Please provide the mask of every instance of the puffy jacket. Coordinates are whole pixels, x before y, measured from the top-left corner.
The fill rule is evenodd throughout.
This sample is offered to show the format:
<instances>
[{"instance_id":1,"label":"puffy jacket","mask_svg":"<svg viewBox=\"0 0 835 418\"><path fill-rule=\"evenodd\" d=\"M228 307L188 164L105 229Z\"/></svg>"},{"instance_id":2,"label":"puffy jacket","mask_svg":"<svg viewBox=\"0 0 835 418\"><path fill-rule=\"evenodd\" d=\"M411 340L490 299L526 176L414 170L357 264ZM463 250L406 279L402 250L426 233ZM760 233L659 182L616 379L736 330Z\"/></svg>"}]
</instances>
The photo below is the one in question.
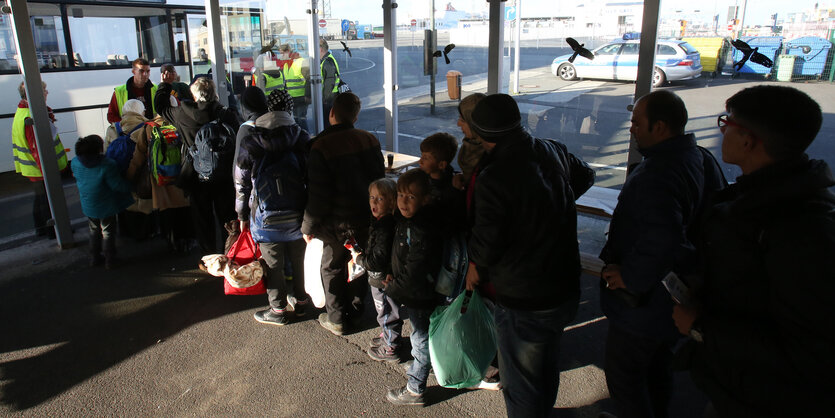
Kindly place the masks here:
<instances>
[{"instance_id":1,"label":"puffy jacket","mask_svg":"<svg viewBox=\"0 0 835 418\"><path fill-rule=\"evenodd\" d=\"M835 313L832 297L835 292L832 258L835 253L835 195L828 189L835 184L831 171L825 162L804 157L780 162L738 178L737 183L717 194L717 204L708 210L703 226L702 250L705 255L703 309L694 326L701 331L703 343L690 342L692 376L697 385L708 394L720 415L724 417L795 417L830 416L835 408L831 382L835 371L835 335L832 323Z\"/></svg>"},{"instance_id":2,"label":"puffy jacket","mask_svg":"<svg viewBox=\"0 0 835 418\"><path fill-rule=\"evenodd\" d=\"M431 309L439 304L441 297L434 289L437 275L441 267L442 257L442 239L438 224L438 218L435 205L428 205L423 207L410 219L405 218L398 212L394 214L396 222L392 252L391 266L394 280L385 287L386 295L410 308L421 309Z\"/></svg>"},{"instance_id":3,"label":"puffy jacket","mask_svg":"<svg viewBox=\"0 0 835 418\"><path fill-rule=\"evenodd\" d=\"M391 273L392 255L392 248L394 236L395 222L393 215L386 215L379 219L373 218L369 230L368 241L362 253L357 256L357 263L367 270L369 284L377 288L384 288L383 282L387 274Z\"/></svg>"},{"instance_id":4,"label":"puffy jacket","mask_svg":"<svg viewBox=\"0 0 835 418\"><path fill-rule=\"evenodd\" d=\"M86 157L80 156L73 159L71 165L78 189L83 213L88 217L96 219L102 219L114 216L132 204L131 189L130 183L122 177L116 164L113 160L102 155L95 155Z\"/></svg>"},{"instance_id":5,"label":"puffy jacket","mask_svg":"<svg viewBox=\"0 0 835 418\"><path fill-rule=\"evenodd\" d=\"M250 220L251 211L257 210L256 204L258 200L257 189L253 193L255 181L253 170L262 160L265 154L282 154L286 152L294 152L300 160L300 164L304 169L309 138L308 133L300 128L289 113L282 111L278 112L269 112L256 119L254 123L255 127L249 131L250 135L243 138L234 171L234 178L236 193L235 209L240 220ZM285 225L275 230L260 229L253 221L250 225L253 236L257 242L285 242L303 238L300 232L301 220L300 216L292 225ZM298 202L299 216L306 202ZM263 135L252 135L255 128ZM266 213L266 218L277 214ZM304 171L299 175L304 176Z\"/></svg>"},{"instance_id":6,"label":"puffy jacket","mask_svg":"<svg viewBox=\"0 0 835 418\"><path fill-rule=\"evenodd\" d=\"M602 287L600 295L603 311L613 324L634 334L650 337L673 337L677 334L672 321L672 300L660 282L671 269L681 277L694 271L698 264L695 248L686 235L689 226L698 220L703 201L726 185L719 166L711 156L703 154L697 146L693 134L671 137L651 147L639 151L646 157L629 175L621 190L609 229L608 240L599 256L605 263L619 265L627 290L610 290ZM631 304L621 297L627 291L635 302Z\"/></svg>"},{"instance_id":7,"label":"puffy jacket","mask_svg":"<svg viewBox=\"0 0 835 418\"><path fill-rule=\"evenodd\" d=\"M577 238L575 197L570 183L585 184L586 189L593 176L579 182L579 177L588 177L590 171L585 163L568 153L565 146L554 141L533 138L524 131L499 141L493 150L483 156L471 203L472 221L471 236L468 243L469 260L476 264L480 277L493 283L499 303L509 308L523 310L539 310L553 308L578 296L581 267Z\"/></svg>"},{"instance_id":8,"label":"puffy jacket","mask_svg":"<svg viewBox=\"0 0 835 418\"><path fill-rule=\"evenodd\" d=\"M176 107L171 106L169 97L173 85L166 83L162 83L158 86L154 100L155 110L166 120L175 126L185 144L190 148L194 143L194 139L197 132L202 126L211 121L219 119L237 131L241 122L237 112L224 108L218 101L202 102L183 101Z\"/></svg>"},{"instance_id":9,"label":"puffy jacket","mask_svg":"<svg viewBox=\"0 0 835 418\"><path fill-rule=\"evenodd\" d=\"M380 144L376 137L368 132L354 128L351 123L331 126L322 131L312 142L308 163L309 195L302 228L304 234L316 234L317 229L326 224L345 230L349 226L367 228L371 214L368 203L368 187L371 182L384 176L384 164Z\"/></svg>"}]
</instances>

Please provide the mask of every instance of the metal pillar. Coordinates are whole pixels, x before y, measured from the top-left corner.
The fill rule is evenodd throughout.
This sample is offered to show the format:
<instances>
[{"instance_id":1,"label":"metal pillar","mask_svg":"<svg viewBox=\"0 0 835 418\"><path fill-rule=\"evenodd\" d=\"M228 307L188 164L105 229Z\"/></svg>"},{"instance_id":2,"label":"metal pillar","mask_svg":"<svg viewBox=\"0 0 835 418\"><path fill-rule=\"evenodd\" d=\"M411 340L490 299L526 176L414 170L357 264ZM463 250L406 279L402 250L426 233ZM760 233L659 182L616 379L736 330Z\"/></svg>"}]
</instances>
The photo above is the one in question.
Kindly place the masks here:
<instances>
[{"instance_id":1,"label":"metal pillar","mask_svg":"<svg viewBox=\"0 0 835 418\"><path fill-rule=\"evenodd\" d=\"M397 91L398 87L397 60L396 12L397 4L392 0L383 0L384 28L384 83L383 87L384 91L386 132L385 149L394 152L399 152Z\"/></svg>"},{"instance_id":2,"label":"metal pillar","mask_svg":"<svg viewBox=\"0 0 835 418\"><path fill-rule=\"evenodd\" d=\"M37 147L40 157L41 169L45 184L50 210L54 221L58 245L63 249L74 246L72 233L66 200L63 189L54 148L54 138L50 124L42 83L33 35L30 22L30 18L25 0L9 0L17 49L20 59L20 70L24 80L27 98L34 126Z\"/></svg>"},{"instance_id":3,"label":"metal pillar","mask_svg":"<svg viewBox=\"0 0 835 418\"><path fill-rule=\"evenodd\" d=\"M319 48L319 28L318 24L319 16L319 10L317 10L317 0L310 0L310 9L306 10L310 16L308 22L308 34L310 79L311 89L310 87L313 112L313 128L311 134L316 135L324 129L324 118L328 118L328 115L323 115L323 104L321 66L320 68L321 55Z\"/></svg>"},{"instance_id":4,"label":"metal pillar","mask_svg":"<svg viewBox=\"0 0 835 418\"><path fill-rule=\"evenodd\" d=\"M213 77L220 103L224 106L229 106L228 96L230 87L226 80L226 57L222 40L221 13L219 5L219 0L205 0L205 5L207 21L207 27L210 34L208 39L209 43L209 51L211 51L211 65Z\"/></svg>"},{"instance_id":5,"label":"metal pillar","mask_svg":"<svg viewBox=\"0 0 835 418\"><path fill-rule=\"evenodd\" d=\"M501 85L501 75L503 71L503 65L504 19L504 5L505 0L489 0L489 24L488 57L488 69L487 94L494 94L499 92Z\"/></svg>"},{"instance_id":6,"label":"metal pillar","mask_svg":"<svg viewBox=\"0 0 835 418\"><path fill-rule=\"evenodd\" d=\"M652 91L652 76L655 65L654 60L655 54L660 5L660 0L646 0L644 4L640 46L639 48L638 71L634 98L633 102ZM642 156L637 150L637 145L634 136L631 136L627 162L627 166L630 167L642 160Z\"/></svg>"},{"instance_id":7,"label":"metal pillar","mask_svg":"<svg viewBox=\"0 0 835 418\"><path fill-rule=\"evenodd\" d=\"M513 91L515 95L520 93L519 85L520 73L520 41L522 32L521 28L522 24L521 13L521 4L522 0L516 0L516 14L515 25L516 23L514 44L516 52L514 58L514 68L515 70L513 84Z\"/></svg>"},{"instance_id":8,"label":"metal pillar","mask_svg":"<svg viewBox=\"0 0 835 418\"><path fill-rule=\"evenodd\" d=\"M436 92L436 85L437 60L433 53L437 50L437 32L435 29L435 5L434 0L430 0L431 7L430 12L430 30L432 35L430 52L432 56L430 59L432 66L430 73L430 114L435 116Z\"/></svg>"}]
</instances>

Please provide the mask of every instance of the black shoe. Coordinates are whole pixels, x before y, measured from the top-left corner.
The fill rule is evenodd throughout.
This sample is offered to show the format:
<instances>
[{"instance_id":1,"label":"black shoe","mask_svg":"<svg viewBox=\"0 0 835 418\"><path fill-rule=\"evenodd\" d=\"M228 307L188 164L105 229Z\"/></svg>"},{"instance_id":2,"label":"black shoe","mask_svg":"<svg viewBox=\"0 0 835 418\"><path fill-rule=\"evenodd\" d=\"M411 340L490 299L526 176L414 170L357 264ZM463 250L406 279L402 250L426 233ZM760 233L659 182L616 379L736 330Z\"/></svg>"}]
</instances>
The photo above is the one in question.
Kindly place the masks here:
<instances>
[{"instance_id":1,"label":"black shoe","mask_svg":"<svg viewBox=\"0 0 835 418\"><path fill-rule=\"evenodd\" d=\"M310 307L311 306L310 299L307 299L303 301L296 300L294 307L295 317L303 317L307 314Z\"/></svg>"},{"instance_id":2,"label":"black shoe","mask_svg":"<svg viewBox=\"0 0 835 418\"><path fill-rule=\"evenodd\" d=\"M405 385L403 388L389 390L387 394L387 400L393 404L398 405L424 406L424 399L422 394L415 394L409 391Z\"/></svg>"},{"instance_id":3,"label":"black shoe","mask_svg":"<svg viewBox=\"0 0 835 418\"><path fill-rule=\"evenodd\" d=\"M338 336L342 336L344 333L343 324L339 324L331 322L328 317L328 313L321 313L318 318L318 321L322 327L326 329L332 333Z\"/></svg>"},{"instance_id":4,"label":"black shoe","mask_svg":"<svg viewBox=\"0 0 835 418\"><path fill-rule=\"evenodd\" d=\"M399 362L400 358L395 349L384 345L379 345L381 346L372 347L367 350L369 357L376 361Z\"/></svg>"},{"instance_id":5,"label":"black shoe","mask_svg":"<svg viewBox=\"0 0 835 418\"><path fill-rule=\"evenodd\" d=\"M284 313L284 311L280 312L275 312L272 308L268 308L268 309L257 311L254 315L255 320L261 323L274 325L281 326L285 325L289 323L289 321Z\"/></svg>"}]
</instances>

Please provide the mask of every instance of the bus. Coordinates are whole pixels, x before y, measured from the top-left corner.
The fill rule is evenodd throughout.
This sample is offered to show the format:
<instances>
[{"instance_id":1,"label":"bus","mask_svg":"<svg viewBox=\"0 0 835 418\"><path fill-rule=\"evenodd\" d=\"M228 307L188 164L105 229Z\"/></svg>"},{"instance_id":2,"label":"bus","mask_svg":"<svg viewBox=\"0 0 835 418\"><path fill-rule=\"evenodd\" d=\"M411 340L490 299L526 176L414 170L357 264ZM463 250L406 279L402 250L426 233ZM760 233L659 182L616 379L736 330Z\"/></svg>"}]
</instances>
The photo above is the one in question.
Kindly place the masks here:
<instances>
[{"instance_id":1,"label":"bus","mask_svg":"<svg viewBox=\"0 0 835 418\"><path fill-rule=\"evenodd\" d=\"M72 159L74 144L79 137L93 134L104 135L108 126L107 109L115 86L125 83L131 77L130 62L140 56L151 62L151 82L160 82L159 66L171 62L184 82L188 82L197 74L206 74L209 68L209 37L203 1L174 0L167 3L163 0L108 1L78 0L29 0L28 7L41 75L49 91L47 103L54 111L59 134ZM246 63L259 53L262 43L261 9L245 7L222 7L221 25L232 89L237 93L243 90ZM17 88L23 78L18 69L16 45L10 15L0 15L0 89L3 93L0 102L0 135L6 144L11 144L11 127L19 99ZM10 145L7 152L0 152L0 172L15 170Z\"/></svg>"}]
</instances>

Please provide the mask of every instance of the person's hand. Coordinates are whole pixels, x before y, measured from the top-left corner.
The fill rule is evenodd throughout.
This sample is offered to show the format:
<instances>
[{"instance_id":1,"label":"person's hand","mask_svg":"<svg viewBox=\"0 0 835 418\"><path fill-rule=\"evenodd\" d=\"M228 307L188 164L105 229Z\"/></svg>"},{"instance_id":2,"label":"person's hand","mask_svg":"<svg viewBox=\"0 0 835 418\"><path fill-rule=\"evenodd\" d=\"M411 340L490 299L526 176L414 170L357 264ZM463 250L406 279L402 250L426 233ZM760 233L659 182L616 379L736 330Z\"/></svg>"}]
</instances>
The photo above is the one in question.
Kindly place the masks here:
<instances>
[{"instance_id":1,"label":"person's hand","mask_svg":"<svg viewBox=\"0 0 835 418\"><path fill-rule=\"evenodd\" d=\"M453 187L457 189L462 190L464 189L466 185L466 181L463 174L461 173L457 173L459 174L454 174L452 178L452 183Z\"/></svg>"},{"instance_id":2,"label":"person's hand","mask_svg":"<svg viewBox=\"0 0 835 418\"><path fill-rule=\"evenodd\" d=\"M386 286L392 282L393 280L393 275L389 273L386 276L382 281L383 285Z\"/></svg>"},{"instance_id":3,"label":"person's hand","mask_svg":"<svg viewBox=\"0 0 835 418\"><path fill-rule=\"evenodd\" d=\"M243 231L249 229L249 221L241 220L240 221L240 230Z\"/></svg>"},{"instance_id":4,"label":"person's hand","mask_svg":"<svg viewBox=\"0 0 835 418\"><path fill-rule=\"evenodd\" d=\"M620 270L620 266L615 264L606 265L601 273L601 276L607 284L606 287L612 290L620 288L626 288L622 278Z\"/></svg>"},{"instance_id":5,"label":"person's hand","mask_svg":"<svg viewBox=\"0 0 835 418\"><path fill-rule=\"evenodd\" d=\"M303 239L305 240L306 244L309 244L312 239L314 239L314 235L310 234L311 235L303 234Z\"/></svg>"},{"instance_id":6,"label":"person's hand","mask_svg":"<svg viewBox=\"0 0 835 418\"><path fill-rule=\"evenodd\" d=\"M676 304L673 308L673 312L672 316L675 324L680 333L684 335L689 335L691 329L695 321L699 315L697 310L692 307Z\"/></svg>"},{"instance_id":7,"label":"person's hand","mask_svg":"<svg viewBox=\"0 0 835 418\"><path fill-rule=\"evenodd\" d=\"M475 263L469 263L465 279L466 283L466 290L470 291L475 290L479 283L480 279Z\"/></svg>"},{"instance_id":8,"label":"person's hand","mask_svg":"<svg viewBox=\"0 0 835 418\"><path fill-rule=\"evenodd\" d=\"M165 71L161 73L161 82L164 83L169 83L169 84L174 82L177 81L177 72Z\"/></svg>"}]
</instances>

